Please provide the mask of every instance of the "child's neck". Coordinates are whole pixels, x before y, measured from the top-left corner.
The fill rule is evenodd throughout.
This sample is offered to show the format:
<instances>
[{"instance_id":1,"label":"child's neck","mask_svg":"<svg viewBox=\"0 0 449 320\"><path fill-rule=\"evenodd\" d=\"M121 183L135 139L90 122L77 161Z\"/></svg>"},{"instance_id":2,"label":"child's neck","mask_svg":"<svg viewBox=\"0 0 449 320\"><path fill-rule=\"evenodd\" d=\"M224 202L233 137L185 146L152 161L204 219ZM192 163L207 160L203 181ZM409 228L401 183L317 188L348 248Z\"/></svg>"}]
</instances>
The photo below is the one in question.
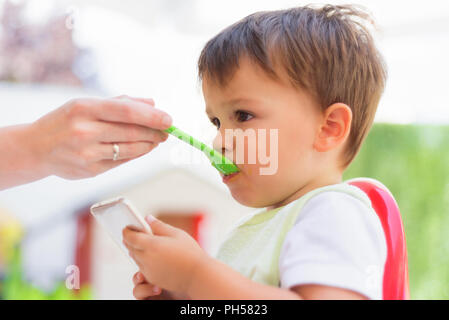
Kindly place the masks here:
<instances>
[{"instance_id":1,"label":"child's neck","mask_svg":"<svg viewBox=\"0 0 449 320\"><path fill-rule=\"evenodd\" d=\"M320 176L306 184L282 201L270 206L266 208L267 211L278 208L284 206L293 201L301 197L310 191L322 187L329 185L341 183L342 181L342 172L340 171L331 173L327 173L324 175Z\"/></svg>"}]
</instances>

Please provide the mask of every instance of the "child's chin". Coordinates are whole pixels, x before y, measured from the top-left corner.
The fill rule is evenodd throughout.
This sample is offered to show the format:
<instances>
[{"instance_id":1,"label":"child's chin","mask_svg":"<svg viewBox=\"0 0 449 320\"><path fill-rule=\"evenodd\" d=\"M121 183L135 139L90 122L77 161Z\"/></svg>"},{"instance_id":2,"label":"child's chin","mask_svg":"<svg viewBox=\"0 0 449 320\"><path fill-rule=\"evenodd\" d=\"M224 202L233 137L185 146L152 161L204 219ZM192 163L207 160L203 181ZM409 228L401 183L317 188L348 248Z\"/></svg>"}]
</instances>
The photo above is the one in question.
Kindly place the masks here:
<instances>
[{"instance_id":1,"label":"child's chin","mask_svg":"<svg viewBox=\"0 0 449 320\"><path fill-rule=\"evenodd\" d=\"M241 204L248 207L259 208L266 207L266 201L261 200L260 197L259 197L245 193L240 190L232 190L231 188L231 194L234 199Z\"/></svg>"}]
</instances>

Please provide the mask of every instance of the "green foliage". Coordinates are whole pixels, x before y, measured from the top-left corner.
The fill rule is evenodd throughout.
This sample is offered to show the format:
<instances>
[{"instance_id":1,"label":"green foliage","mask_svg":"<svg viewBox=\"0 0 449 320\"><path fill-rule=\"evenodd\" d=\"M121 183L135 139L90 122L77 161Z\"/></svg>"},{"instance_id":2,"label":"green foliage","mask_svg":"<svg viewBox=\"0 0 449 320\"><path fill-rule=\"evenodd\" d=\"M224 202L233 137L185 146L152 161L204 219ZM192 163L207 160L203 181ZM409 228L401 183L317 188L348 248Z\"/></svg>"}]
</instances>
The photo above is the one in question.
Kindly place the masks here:
<instances>
[{"instance_id":1,"label":"green foliage","mask_svg":"<svg viewBox=\"0 0 449 320\"><path fill-rule=\"evenodd\" d=\"M344 179L349 179L355 177L371 177L377 179L387 186L394 195L402 214L406 236L408 255L411 299L449 299L449 126L432 126L375 124L367 138L359 154L344 174Z\"/></svg>"},{"instance_id":2,"label":"green foliage","mask_svg":"<svg viewBox=\"0 0 449 320\"><path fill-rule=\"evenodd\" d=\"M91 290L89 286L84 286L78 290L70 290L66 288L64 281L57 284L52 292L45 292L37 288L23 279L21 259L19 247L18 245L14 251L12 259L9 264L6 277L2 284L1 289L0 287L1 298L7 300L87 300L92 298Z\"/></svg>"}]
</instances>

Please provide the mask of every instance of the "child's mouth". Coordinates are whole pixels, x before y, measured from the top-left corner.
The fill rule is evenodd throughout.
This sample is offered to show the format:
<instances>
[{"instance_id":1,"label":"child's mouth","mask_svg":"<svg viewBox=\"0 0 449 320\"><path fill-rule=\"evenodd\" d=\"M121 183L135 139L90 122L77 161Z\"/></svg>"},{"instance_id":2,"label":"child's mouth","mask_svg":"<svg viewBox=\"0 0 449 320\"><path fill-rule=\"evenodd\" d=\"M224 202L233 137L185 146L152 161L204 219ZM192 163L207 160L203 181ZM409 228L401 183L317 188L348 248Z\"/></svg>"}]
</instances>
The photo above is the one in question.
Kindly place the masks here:
<instances>
[{"instance_id":1,"label":"child's mouth","mask_svg":"<svg viewBox=\"0 0 449 320\"><path fill-rule=\"evenodd\" d=\"M222 181L225 183L229 182L232 179L241 172L239 171L240 172L236 172L229 175L223 175L222 177Z\"/></svg>"}]
</instances>

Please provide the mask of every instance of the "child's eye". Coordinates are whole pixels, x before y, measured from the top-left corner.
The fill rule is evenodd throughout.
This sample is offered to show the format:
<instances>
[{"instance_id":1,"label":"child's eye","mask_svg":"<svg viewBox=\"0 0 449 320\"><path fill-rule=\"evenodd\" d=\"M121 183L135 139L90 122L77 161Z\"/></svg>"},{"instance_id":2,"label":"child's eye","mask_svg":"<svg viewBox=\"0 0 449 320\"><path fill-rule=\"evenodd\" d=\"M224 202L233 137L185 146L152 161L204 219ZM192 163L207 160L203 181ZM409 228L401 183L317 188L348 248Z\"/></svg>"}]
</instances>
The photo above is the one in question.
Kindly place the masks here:
<instances>
[{"instance_id":1,"label":"child's eye","mask_svg":"<svg viewBox=\"0 0 449 320\"><path fill-rule=\"evenodd\" d=\"M235 113L236 116L238 121L241 122L249 121L249 120L254 117L246 111L238 110ZM248 118L249 117L251 118Z\"/></svg>"},{"instance_id":2,"label":"child's eye","mask_svg":"<svg viewBox=\"0 0 449 320\"><path fill-rule=\"evenodd\" d=\"M238 110L234 112L237 118L237 121L242 122L249 121L253 116L247 112L246 111ZM215 118L210 119L210 120L214 126L216 126L218 130L220 127L220 123L219 119L215 117Z\"/></svg>"},{"instance_id":3,"label":"child's eye","mask_svg":"<svg viewBox=\"0 0 449 320\"><path fill-rule=\"evenodd\" d=\"M213 125L217 127L218 130L220 126L220 120L219 122L218 118L213 118L209 120L211 121Z\"/></svg>"}]
</instances>

